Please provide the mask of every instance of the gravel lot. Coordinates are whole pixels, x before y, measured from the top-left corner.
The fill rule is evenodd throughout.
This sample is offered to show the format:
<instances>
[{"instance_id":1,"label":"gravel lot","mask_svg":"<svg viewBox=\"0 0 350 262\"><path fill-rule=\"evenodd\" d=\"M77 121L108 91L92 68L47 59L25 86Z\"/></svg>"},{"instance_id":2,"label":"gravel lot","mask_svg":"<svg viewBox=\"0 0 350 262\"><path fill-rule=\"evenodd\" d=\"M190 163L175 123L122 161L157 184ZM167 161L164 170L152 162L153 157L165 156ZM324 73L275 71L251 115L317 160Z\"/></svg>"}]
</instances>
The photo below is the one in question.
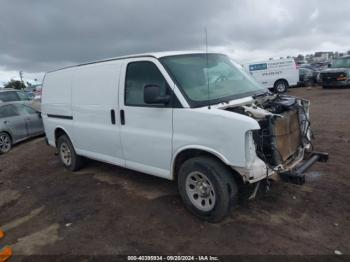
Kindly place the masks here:
<instances>
[{"instance_id":1,"label":"gravel lot","mask_svg":"<svg viewBox=\"0 0 350 262\"><path fill-rule=\"evenodd\" d=\"M0 246L6 244L12 246L15 254L60 254L67 257L72 254L89 255L124 254L173 254L210 254L214 255L241 254L324 254L334 255L335 249L350 255L350 162L350 89L324 90L320 88L304 89L291 89L290 94L310 99L312 103L311 118L315 138L314 143L317 150L329 152L331 158L327 164L315 164L308 173L306 185L300 186L278 182L274 182L269 192L261 191L256 199L251 201L242 201L229 217L219 224L210 224L200 221L186 211L178 195L175 183L110 165L92 161L81 171L73 174L65 170L61 165L54 149L46 145L43 138L34 139L16 146L10 153L0 156L0 225L8 235L0 242Z\"/></svg>"}]
</instances>

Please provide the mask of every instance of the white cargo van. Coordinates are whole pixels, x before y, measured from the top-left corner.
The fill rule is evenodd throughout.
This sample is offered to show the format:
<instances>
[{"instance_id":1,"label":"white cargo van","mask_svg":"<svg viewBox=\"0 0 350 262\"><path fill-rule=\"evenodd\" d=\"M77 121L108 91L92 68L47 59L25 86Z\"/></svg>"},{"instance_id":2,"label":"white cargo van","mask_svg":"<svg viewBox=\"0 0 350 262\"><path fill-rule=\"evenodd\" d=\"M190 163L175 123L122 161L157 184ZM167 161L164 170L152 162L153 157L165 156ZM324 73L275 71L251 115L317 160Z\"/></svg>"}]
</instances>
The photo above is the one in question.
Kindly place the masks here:
<instances>
[{"instance_id":1,"label":"white cargo van","mask_svg":"<svg viewBox=\"0 0 350 262\"><path fill-rule=\"evenodd\" d=\"M303 172L315 162L327 159L327 155L311 152L309 116L309 102L295 97L274 95L255 82L243 68L235 64L225 55L221 54L193 52L165 52L116 58L68 67L47 73L44 80L42 94L42 115L48 144L57 148L63 165L72 171L78 170L87 158L99 160L164 178L177 181L180 194L187 208L202 219L213 222L218 221L224 217L237 198L238 189L237 185L243 183L256 183L277 173L296 183L303 183Z\"/></svg>"},{"instance_id":2,"label":"white cargo van","mask_svg":"<svg viewBox=\"0 0 350 262\"><path fill-rule=\"evenodd\" d=\"M250 73L263 87L271 89L278 93L283 93L287 91L288 87L292 86L296 86L299 80L299 72L293 58L286 58L284 59L274 59L266 61L261 61L252 63L248 63L244 65L245 69L249 71Z\"/></svg>"}]
</instances>

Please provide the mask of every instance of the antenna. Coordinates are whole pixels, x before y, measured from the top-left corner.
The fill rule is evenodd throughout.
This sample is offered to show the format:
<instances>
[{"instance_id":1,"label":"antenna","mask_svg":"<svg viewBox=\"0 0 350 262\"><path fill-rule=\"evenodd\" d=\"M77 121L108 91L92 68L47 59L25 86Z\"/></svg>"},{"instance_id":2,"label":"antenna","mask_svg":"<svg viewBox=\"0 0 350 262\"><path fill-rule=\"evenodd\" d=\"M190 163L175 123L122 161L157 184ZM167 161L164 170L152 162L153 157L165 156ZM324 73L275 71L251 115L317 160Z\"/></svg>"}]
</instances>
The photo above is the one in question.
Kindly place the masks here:
<instances>
[{"instance_id":1,"label":"antenna","mask_svg":"<svg viewBox=\"0 0 350 262\"><path fill-rule=\"evenodd\" d=\"M206 66L207 68L206 73L207 83L208 99L208 109L211 109L210 102L210 90L209 79L208 70L209 66L208 57L208 48L207 33L207 29L205 26L205 39L206 55Z\"/></svg>"}]
</instances>

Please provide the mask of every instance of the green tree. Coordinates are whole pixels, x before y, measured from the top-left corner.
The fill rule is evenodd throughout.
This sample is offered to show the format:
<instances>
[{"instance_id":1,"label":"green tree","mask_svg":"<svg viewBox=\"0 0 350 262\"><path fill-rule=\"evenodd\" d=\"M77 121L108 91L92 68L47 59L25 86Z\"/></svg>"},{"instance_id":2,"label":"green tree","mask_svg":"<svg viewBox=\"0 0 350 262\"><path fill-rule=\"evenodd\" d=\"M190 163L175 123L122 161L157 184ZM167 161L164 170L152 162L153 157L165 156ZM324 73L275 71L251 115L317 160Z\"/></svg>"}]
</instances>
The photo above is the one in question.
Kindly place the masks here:
<instances>
[{"instance_id":1,"label":"green tree","mask_svg":"<svg viewBox=\"0 0 350 262\"><path fill-rule=\"evenodd\" d=\"M26 87L24 83L18 80L15 80L11 79L10 81L4 84L4 88L10 88L20 90L25 89Z\"/></svg>"}]
</instances>

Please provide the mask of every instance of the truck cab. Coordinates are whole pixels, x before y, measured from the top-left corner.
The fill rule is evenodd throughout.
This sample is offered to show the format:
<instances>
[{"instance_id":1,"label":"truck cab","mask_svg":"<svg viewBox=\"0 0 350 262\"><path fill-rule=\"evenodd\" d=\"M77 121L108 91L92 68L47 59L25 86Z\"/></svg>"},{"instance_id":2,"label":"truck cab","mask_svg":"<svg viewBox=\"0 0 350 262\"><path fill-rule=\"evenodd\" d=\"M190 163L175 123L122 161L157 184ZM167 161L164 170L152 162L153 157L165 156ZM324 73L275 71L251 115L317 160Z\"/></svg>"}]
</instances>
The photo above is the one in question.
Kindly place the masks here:
<instances>
[{"instance_id":1,"label":"truck cab","mask_svg":"<svg viewBox=\"0 0 350 262\"><path fill-rule=\"evenodd\" d=\"M344 56L333 61L329 68L326 69L320 72L320 83L321 84L323 88L340 87L350 87L350 56Z\"/></svg>"}]
</instances>

